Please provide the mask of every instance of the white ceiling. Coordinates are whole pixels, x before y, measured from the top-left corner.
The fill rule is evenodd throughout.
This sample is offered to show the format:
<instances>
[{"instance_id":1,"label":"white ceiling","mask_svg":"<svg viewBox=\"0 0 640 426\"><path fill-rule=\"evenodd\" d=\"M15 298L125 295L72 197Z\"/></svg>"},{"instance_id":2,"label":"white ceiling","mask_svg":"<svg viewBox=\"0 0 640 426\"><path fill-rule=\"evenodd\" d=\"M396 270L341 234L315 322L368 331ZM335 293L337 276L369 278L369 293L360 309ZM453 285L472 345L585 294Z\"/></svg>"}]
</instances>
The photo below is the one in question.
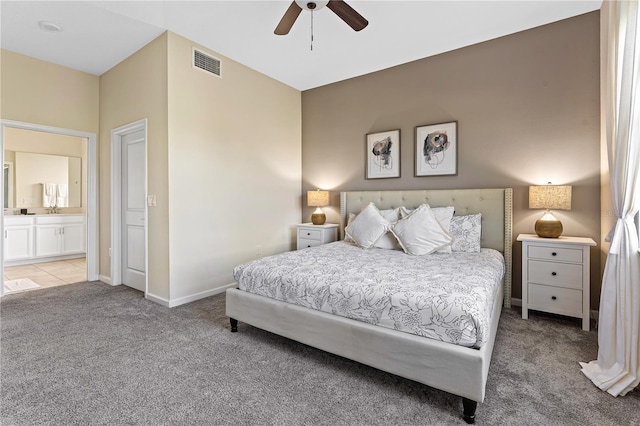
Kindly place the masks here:
<instances>
[{"instance_id":1,"label":"white ceiling","mask_svg":"<svg viewBox=\"0 0 640 426\"><path fill-rule=\"evenodd\" d=\"M492 1L370 1L348 0L349 4L369 21L368 27L356 33L326 7L314 13L314 51L310 50L310 12L302 11L288 36L277 36L272 33L291 2L287 0L236 1L10 1L2 0L0 4L2 48L97 75L102 74L165 31L169 30L300 90L305 90L375 71L596 10L600 8L602 0ZM38 21L51 21L64 29L59 33L46 33L39 28Z\"/></svg>"}]
</instances>

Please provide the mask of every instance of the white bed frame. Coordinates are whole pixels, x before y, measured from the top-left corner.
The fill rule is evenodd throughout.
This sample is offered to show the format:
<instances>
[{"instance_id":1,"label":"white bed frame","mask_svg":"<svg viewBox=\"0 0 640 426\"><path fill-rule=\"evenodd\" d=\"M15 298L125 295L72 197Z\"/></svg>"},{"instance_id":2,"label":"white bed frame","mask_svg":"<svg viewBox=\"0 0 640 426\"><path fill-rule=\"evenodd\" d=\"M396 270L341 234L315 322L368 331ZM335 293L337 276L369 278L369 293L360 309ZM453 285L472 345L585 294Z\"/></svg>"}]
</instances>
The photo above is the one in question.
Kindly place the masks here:
<instances>
[{"instance_id":1,"label":"white bed frame","mask_svg":"<svg viewBox=\"0 0 640 426\"><path fill-rule=\"evenodd\" d=\"M233 288L226 291L226 313L231 319L232 331L236 331L238 320L262 329L373 367L463 397L465 422L474 423L476 404L484 401L486 384L502 303L495 303L492 315L490 339L479 349L463 347L381 327L268 298ZM496 300L504 300L504 306L509 308L511 296L512 237L512 188L495 189L473 189L341 192L341 235L349 213L358 213L370 202L374 202L378 208L385 209L403 206L413 209L426 202L432 207L454 206L456 215L482 213L482 247L492 248L504 253L506 268L504 281Z\"/></svg>"}]
</instances>

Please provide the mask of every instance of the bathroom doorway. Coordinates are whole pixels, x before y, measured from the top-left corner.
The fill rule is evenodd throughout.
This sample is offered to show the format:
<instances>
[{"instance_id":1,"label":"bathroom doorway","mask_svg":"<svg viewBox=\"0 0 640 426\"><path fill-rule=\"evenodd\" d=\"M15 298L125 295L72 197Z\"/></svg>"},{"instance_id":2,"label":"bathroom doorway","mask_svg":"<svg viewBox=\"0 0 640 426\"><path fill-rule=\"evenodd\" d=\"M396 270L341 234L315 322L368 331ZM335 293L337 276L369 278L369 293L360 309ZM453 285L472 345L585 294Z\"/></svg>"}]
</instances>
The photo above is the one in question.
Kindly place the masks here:
<instances>
[{"instance_id":1,"label":"bathroom doorway","mask_svg":"<svg viewBox=\"0 0 640 426\"><path fill-rule=\"evenodd\" d=\"M0 295L10 292L17 292L98 279L97 252L97 151L95 134L91 133L21 122L2 120L0 136L2 157L5 172L0 177L3 181L0 187L4 204L0 221L4 236L0 260L4 285L0 286Z\"/></svg>"}]
</instances>

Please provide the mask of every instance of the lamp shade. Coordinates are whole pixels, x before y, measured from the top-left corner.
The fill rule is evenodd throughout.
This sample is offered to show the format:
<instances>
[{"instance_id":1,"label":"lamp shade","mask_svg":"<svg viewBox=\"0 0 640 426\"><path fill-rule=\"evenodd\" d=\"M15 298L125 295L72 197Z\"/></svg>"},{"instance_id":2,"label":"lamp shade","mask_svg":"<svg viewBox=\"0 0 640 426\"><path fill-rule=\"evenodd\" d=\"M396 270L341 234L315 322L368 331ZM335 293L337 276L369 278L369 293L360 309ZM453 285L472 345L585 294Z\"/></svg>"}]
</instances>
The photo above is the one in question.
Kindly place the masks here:
<instances>
[{"instance_id":1,"label":"lamp shade","mask_svg":"<svg viewBox=\"0 0 640 426\"><path fill-rule=\"evenodd\" d=\"M329 191L315 190L317 191L307 191L307 205L315 207L323 207L329 205Z\"/></svg>"},{"instance_id":2,"label":"lamp shade","mask_svg":"<svg viewBox=\"0 0 640 426\"><path fill-rule=\"evenodd\" d=\"M538 209L571 210L571 201L572 187L568 185L552 185L535 186L529 186L529 209Z\"/></svg>"}]
</instances>

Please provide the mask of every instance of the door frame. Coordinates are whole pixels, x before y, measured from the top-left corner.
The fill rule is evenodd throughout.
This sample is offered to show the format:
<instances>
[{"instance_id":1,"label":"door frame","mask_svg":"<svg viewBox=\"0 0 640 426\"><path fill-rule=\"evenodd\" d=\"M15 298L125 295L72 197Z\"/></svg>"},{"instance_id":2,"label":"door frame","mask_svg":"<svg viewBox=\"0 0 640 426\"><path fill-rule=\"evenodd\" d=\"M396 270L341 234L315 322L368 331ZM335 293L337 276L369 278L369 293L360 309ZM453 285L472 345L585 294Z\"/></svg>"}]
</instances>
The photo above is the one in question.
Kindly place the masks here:
<instances>
[{"instance_id":1,"label":"door frame","mask_svg":"<svg viewBox=\"0 0 640 426\"><path fill-rule=\"evenodd\" d=\"M145 233L144 239L145 245L145 289L144 293L146 298L148 291L148 205L147 201L148 191L148 132L147 119L145 118L140 120L112 129L111 134L111 246L110 250L111 272L111 285L118 285L122 284L122 264L121 260L122 250L122 173L122 140L123 136L140 131L144 131L144 150L145 154L144 167L144 179L145 209L144 213Z\"/></svg>"},{"instance_id":2,"label":"door frame","mask_svg":"<svg viewBox=\"0 0 640 426\"><path fill-rule=\"evenodd\" d=\"M98 262L98 225L98 208L97 175L98 168L97 155L97 139L95 133L17 121L0 119L0 160L3 165L5 145L4 135L6 127L86 138L87 140L87 189L86 212L87 224L86 247L87 271L87 281L95 281L99 279ZM0 270L4 273L4 244L0 244ZM4 178L3 173L0 177L0 199L4 198ZM0 211L0 229L4 229L4 210L3 207ZM4 291L4 286L0 284L0 297Z\"/></svg>"}]
</instances>

